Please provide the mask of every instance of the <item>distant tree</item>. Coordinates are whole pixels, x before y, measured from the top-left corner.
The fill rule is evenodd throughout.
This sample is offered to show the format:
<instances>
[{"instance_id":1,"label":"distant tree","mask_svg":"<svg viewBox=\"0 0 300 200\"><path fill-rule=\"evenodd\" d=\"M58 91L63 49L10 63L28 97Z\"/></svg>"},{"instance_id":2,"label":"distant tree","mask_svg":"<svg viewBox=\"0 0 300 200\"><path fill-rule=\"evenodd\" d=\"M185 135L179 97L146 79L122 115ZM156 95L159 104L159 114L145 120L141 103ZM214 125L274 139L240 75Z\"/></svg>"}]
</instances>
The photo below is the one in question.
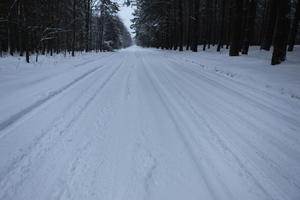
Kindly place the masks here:
<instances>
[{"instance_id":1,"label":"distant tree","mask_svg":"<svg viewBox=\"0 0 300 200\"><path fill-rule=\"evenodd\" d=\"M120 19L116 19L116 15L119 10L116 2L109 0L25 0L8 0L6 1L0 1L0 55L4 53L13 55L18 52L22 57L25 51L26 58L26 62L30 62L30 55L35 53L37 61L39 54L65 53L70 52L74 57L76 51L103 50L103 43L105 43L105 39L103 35L105 31L113 31L116 36L112 42L120 44L113 47L122 48L128 45L131 41L130 35ZM118 21L118 25L108 26L111 21Z\"/></svg>"}]
</instances>

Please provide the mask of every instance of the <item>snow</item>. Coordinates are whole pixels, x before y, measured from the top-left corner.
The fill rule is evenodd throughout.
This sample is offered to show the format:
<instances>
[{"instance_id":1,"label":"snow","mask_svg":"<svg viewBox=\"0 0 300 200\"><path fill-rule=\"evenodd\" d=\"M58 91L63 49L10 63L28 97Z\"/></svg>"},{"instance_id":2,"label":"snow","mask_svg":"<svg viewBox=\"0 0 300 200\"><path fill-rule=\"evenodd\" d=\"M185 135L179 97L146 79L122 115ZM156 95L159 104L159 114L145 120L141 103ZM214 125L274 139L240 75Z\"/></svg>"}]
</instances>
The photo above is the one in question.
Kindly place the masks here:
<instances>
[{"instance_id":1,"label":"snow","mask_svg":"<svg viewBox=\"0 0 300 200\"><path fill-rule=\"evenodd\" d=\"M86 54L66 58L58 55L54 57L40 56L40 63L26 64L17 57L0 58L0 199L26 200L57 199L67 200L98 199L113 200L126 199L136 200L147 199L183 199L260 200L264 199L295 200L300 198L300 66L299 47L293 52L288 54L288 60L283 64L275 67L270 65L270 53L261 51L254 47L249 51L249 56L228 57L226 50L218 54L214 49L199 53L166 51L133 47L112 53Z\"/></svg>"}]
</instances>

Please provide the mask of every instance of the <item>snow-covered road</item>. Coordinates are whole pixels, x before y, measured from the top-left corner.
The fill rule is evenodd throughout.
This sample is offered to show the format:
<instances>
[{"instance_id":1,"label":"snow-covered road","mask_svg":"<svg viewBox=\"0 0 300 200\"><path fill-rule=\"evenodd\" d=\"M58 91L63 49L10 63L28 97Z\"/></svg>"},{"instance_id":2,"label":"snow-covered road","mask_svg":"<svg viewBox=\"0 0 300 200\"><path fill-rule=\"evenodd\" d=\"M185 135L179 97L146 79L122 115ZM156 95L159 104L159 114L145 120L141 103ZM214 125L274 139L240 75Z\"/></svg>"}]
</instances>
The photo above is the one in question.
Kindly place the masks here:
<instances>
[{"instance_id":1,"label":"snow-covered road","mask_svg":"<svg viewBox=\"0 0 300 200\"><path fill-rule=\"evenodd\" d=\"M70 67L50 69L43 69L34 75L29 75L23 78L11 76L0 77L0 163L0 200L45 200L49 199L94 200L161 200L265 200L269 199L288 200L300 200L300 100L271 89L271 84L263 88L258 84L224 75L217 70L207 70L205 63L198 63L183 55L135 47L119 52L102 54Z\"/></svg>"}]
</instances>

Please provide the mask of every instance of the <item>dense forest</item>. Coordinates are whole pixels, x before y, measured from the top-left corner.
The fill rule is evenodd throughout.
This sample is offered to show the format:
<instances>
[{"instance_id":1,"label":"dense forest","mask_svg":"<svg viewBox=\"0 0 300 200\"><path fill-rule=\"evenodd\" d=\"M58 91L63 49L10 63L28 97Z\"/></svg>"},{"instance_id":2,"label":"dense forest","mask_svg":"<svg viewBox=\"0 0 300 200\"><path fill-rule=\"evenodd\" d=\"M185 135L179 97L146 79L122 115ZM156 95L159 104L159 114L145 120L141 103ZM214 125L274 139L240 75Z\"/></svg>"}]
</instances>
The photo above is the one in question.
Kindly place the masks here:
<instances>
[{"instance_id":1,"label":"dense forest","mask_svg":"<svg viewBox=\"0 0 300 200\"><path fill-rule=\"evenodd\" d=\"M127 47L131 45L131 36L118 16L119 6L115 1L109 0L17 0L0 0L0 56L5 52L12 55L17 54L21 56L26 56L26 61L30 63L30 55L35 54L37 60L39 54L69 53L74 56L76 51L110 51L121 48Z\"/></svg>"},{"instance_id":2,"label":"dense forest","mask_svg":"<svg viewBox=\"0 0 300 200\"><path fill-rule=\"evenodd\" d=\"M297 39L297 32L300 15L300 5L299 1L291 0L162 0L135 0L136 8L133 21L133 27L136 32L136 40L137 44L145 47L155 47L165 49L172 49L181 51L185 48L197 52L200 44L204 51L212 46L217 46L217 52L224 48L229 48L229 52L230 56L237 56L241 54L248 54L249 45L260 45L261 49L269 51L273 48L272 65L279 64L286 59L286 51L293 51L294 46Z\"/></svg>"}]
</instances>

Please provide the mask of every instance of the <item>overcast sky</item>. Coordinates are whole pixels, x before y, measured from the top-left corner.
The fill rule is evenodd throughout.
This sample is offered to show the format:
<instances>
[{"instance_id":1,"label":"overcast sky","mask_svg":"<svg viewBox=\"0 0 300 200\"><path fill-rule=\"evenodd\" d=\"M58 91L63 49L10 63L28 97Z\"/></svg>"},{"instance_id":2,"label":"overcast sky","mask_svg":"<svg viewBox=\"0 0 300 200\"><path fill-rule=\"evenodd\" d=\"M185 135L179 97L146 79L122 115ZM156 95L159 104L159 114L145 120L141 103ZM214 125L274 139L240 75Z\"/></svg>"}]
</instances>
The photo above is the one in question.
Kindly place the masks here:
<instances>
[{"instance_id":1,"label":"overcast sky","mask_svg":"<svg viewBox=\"0 0 300 200\"><path fill-rule=\"evenodd\" d=\"M133 8L131 7L123 6L122 3L120 3L120 10L119 15L120 17L123 21L125 25L132 34L132 32L133 30L130 29L131 21L129 20L133 18L132 12L133 14ZM118 1L120 2L122 1L120 0Z\"/></svg>"}]
</instances>

